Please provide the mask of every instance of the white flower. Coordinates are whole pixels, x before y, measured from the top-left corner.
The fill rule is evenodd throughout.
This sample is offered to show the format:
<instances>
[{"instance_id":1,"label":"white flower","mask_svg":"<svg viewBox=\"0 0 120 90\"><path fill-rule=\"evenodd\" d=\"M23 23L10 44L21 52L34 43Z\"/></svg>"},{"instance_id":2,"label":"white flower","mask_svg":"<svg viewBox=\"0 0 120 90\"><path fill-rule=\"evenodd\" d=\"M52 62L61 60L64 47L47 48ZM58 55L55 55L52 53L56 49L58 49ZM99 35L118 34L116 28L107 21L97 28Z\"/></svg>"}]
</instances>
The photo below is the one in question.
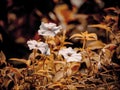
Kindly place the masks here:
<instances>
[{"instance_id":1,"label":"white flower","mask_svg":"<svg viewBox=\"0 0 120 90\"><path fill-rule=\"evenodd\" d=\"M28 46L30 50L34 49L38 49L37 44L38 42L35 40L29 40L31 41L27 41Z\"/></svg>"},{"instance_id":2,"label":"white flower","mask_svg":"<svg viewBox=\"0 0 120 90\"><path fill-rule=\"evenodd\" d=\"M42 54L45 54L50 55L50 50L48 46L49 45L43 42L38 42L38 49L40 50Z\"/></svg>"},{"instance_id":3,"label":"white flower","mask_svg":"<svg viewBox=\"0 0 120 90\"><path fill-rule=\"evenodd\" d=\"M67 61L68 62L80 62L82 58L80 53L78 53L70 47L68 48L64 48L66 49L59 50L58 54L60 55L64 55L63 56Z\"/></svg>"},{"instance_id":4,"label":"white flower","mask_svg":"<svg viewBox=\"0 0 120 90\"><path fill-rule=\"evenodd\" d=\"M46 23L42 22L40 26L40 30L39 28L38 33L40 35L47 36L51 36L53 37L59 32L61 31L59 30L63 28L60 26L56 26L56 24L54 23Z\"/></svg>"},{"instance_id":5,"label":"white flower","mask_svg":"<svg viewBox=\"0 0 120 90\"><path fill-rule=\"evenodd\" d=\"M50 50L48 46L49 45L43 42L38 42L35 40L31 40L27 42L28 46L30 50L35 49L36 49L40 50L42 54L50 55Z\"/></svg>"}]
</instances>

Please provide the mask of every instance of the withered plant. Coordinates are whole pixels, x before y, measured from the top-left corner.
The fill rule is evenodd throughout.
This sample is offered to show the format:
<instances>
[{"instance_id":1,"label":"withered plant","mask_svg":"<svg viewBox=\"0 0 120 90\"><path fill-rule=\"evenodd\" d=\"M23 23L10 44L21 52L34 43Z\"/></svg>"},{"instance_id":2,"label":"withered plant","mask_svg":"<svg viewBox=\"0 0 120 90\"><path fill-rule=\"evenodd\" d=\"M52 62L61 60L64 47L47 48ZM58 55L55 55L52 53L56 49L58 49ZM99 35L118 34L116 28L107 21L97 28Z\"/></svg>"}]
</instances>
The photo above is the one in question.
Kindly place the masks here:
<instances>
[{"instance_id":1,"label":"withered plant","mask_svg":"<svg viewBox=\"0 0 120 90\"><path fill-rule=\"evenodd\" d=\"M67 35L67 30L63 29L59 26L58 25L57 27L55 23L46 23L44 22L40 28L38 33L43 38L41 38L37 40L28 40L27 44L29 48L32 52L31 53L28 57L27 59L21 58L14 58L14 57L9 59L9 62L6 61L6 57L3 52L4 51L0 50L0 89L3 90L9 90L7 89L16 90L88 90L92 89L97 90L119 90L120 88L120 68L119 61L120 55L119 57L120 51L120 45L118 45L120 42L120 33L118 27L114 28L113 24L112 24L108 26L109 22L106 24L89 25L89 27L97 27L106 30L106 31L111 33L112 37L111 35L110 42L104 42L98 37L96 33L88 33L88 31L77 33L69 37ZM75 43L70 41L73 38L78 39L83 42L83 46L75 47L70 47ZM114 18L110 16L106 16L105 21L112 18ZM12 64L21 65L21 68L17 68ZM2 44L2 36L0 33L0 40ZM118 24L117 20L115 23ZM23 63L25 66L22 67ZM113 31L117 31L117 36L116 33L116 32Z\"/></svg>"}]
</instances>

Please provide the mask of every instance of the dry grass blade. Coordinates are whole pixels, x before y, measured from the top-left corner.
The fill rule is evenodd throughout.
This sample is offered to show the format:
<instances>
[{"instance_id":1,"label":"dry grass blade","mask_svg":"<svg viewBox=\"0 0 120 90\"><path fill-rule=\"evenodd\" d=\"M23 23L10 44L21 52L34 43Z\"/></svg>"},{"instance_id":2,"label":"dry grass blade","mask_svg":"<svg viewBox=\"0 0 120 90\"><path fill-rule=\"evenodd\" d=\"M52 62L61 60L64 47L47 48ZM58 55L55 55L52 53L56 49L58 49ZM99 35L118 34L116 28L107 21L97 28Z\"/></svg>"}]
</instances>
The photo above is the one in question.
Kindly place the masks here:
<instances>
[{"instance_id":1,"label":"dry grass blade","mask_svg":"<svg viewBox=\"0 0 120 90\"><path fill-rule=\"evenodd\" d=\"M114 7L111 7L103 9L106 11L111 10L117 11L115 10L118 10Z\"/></svg>"},{"instance_id":2,"label":"dry grass blade","mask_svg":"<svg viewBox=\"0 0 120 90\"><path fill-rule=\"evenodd\" d=\"M28 66L30 66L31 62L31 60L22 59L16 58L10 58L9 60L14 62L17 63L23 63L27 65Z\"/></svg>"},{"instance_id":3,"label":"dry grass blade","mask_svg":"<svg viewBox=\"0 0 120 90\"><path fill-rule=\"evenodd\" d=\"M94 25L88 25L88 27L91 27L104 29L107 31L111 31L111 28L104 24L96 24Z\"/></svg>"},{"instance_id":4,"label":"dry grass blade","mask_svg":"<svg viewBox=\"0 0 120 90\"><path fill-rule=\"evenodd\" d=\"M114 7L108 7L110 8L105 8L104 11L106 11L106 12L110 10L112 10L118 14L120 14L120 10L117 6L116 8Z\"/></svg>"}]
</instances>

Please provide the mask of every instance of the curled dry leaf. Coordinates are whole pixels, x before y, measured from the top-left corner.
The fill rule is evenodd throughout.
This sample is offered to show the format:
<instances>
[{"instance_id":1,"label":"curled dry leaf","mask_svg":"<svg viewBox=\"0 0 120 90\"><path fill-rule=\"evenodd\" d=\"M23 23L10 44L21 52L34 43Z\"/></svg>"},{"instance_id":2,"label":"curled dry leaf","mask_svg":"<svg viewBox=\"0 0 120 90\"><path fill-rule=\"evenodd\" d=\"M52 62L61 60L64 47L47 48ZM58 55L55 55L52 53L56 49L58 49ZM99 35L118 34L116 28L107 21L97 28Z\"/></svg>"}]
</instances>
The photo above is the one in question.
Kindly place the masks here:
<instances>
[{"instance_id":1,"label":"curled dry leaf","mask_svg":"<svg viewBox=\"0 0 120 90\"><path fill-rule=\"evenodd\" d=\"M105 45L106 46L102 49L107 49L111 51L112 51L117 47L116 44L110 44L112 43Z\"/></svg>"},{"instance_id":2,"label":"curled dry leaf","mask_svg":"<svg viewBox=\"0 0 120 90\"><path fill-rule=\"evenodd\" d=\"M84 61L86 65L87 68L89 69L91 65L90 59L89 58L85 58L87 59L84 59Z\"/></svg>"},{"instance_id":3,"label":"curled dry leaf","mask_svg":"<svg viewBox=\"0 0 120 90\"><path fill-rule=\"evenodd\" d=\"M118 22L119 18L120 17L112 15L108 15L104 17L106 22L108 22L109 24L110 20L115 20L113 21ZM114 25L117 25L117 23L115 23L111 26L114 27Z\"/></svg>"},{"instance_id":4,"label":"curled dry leaf","mask_svg":"<svg viewBox=\"0 0 120 90\"><path fill-rule=\"evenodd\" d=\"M58 88L62 88L63 86L61 83L57 82L52 84L51 84L47 87L50 89L54 89L58 87Z\"/></svg>"},{"instance_id":5,"label":"curled dry leaf","mask_svg":"<svg viewBox=\"0 0 120 90\"><path fill-rule=\"evenodd\" d=\"M78 72L79 69L81 64L77 62L72 62L70 66L70 68L72 72L72 74L76 74L74 73Z\"/></svg>"},{"instance_id":6,"label":"curled dry leaf","mask_svg":"<svg viewBox=\"0 0 120 90\"><path fill-rule=\"evenodd\" d=\"M2 64L6 64L6 58L2 50L0 53L0 67Z\"/></svg>"},{"instance_id":7,"label":"curled dry leaf","mask_svg":"<svg viewBox=\"0 0 120 90\"><path fill-rule=\"evenodd\" d=\"M107 11L105 12L110 11L111 11L111 10L118 14L120 14L120 9L117 7L108 7L110 8L105 8L104 11Z\"/></svg>"},{"instance_id":8,"label":"curled dry leaf","mask_svg":"<svg viewBox=\"0 0 120 90\"><path fill-rule=\"evenodd\" d=\"M84 51L81 52L83 58L82 60L83 64L84 62L86 66L88 69L91 65L90 59L88 55L88 52Z\"/></svg>"},{"instance_id":9,"label":"curled dry leaf","mask_svg":"<svg viewBox=\"0 0 120 90\"><path fill-rule=\"evenodd\" d=\"M61 71L56 72L54 77L53 78L53 82L57 82L58 81L62 78L64 77L64 75L65 71L63 70L59 70Z\"/></svg>"}]
</instances>

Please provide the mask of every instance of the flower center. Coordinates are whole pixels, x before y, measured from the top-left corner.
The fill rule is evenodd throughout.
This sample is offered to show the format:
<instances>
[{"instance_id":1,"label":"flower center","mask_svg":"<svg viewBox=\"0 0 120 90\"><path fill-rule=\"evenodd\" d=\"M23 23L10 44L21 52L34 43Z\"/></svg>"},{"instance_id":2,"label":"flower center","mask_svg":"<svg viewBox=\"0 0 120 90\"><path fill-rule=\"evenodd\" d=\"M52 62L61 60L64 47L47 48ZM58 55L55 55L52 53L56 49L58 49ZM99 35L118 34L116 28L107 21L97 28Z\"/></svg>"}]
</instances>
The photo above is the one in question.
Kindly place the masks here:
<instances>
[{"instance_id":1,"label":"flower center","mask_svg":"<svg viewBox=\"0 0 120 90\"><path fill-rule=\"evenodd\" d=\"M66 55L70 56L73 54L69 53Z\"/></svg>"},{"instance_id":2,"label":"flower center","mask_svg":"<svg viewBox=\"0 0 120 90\"><path fill-rule=\"evenodd\" d=\"M36 43L35 47L37 48L38 46Z\"/></svg>"}]
</instances>

